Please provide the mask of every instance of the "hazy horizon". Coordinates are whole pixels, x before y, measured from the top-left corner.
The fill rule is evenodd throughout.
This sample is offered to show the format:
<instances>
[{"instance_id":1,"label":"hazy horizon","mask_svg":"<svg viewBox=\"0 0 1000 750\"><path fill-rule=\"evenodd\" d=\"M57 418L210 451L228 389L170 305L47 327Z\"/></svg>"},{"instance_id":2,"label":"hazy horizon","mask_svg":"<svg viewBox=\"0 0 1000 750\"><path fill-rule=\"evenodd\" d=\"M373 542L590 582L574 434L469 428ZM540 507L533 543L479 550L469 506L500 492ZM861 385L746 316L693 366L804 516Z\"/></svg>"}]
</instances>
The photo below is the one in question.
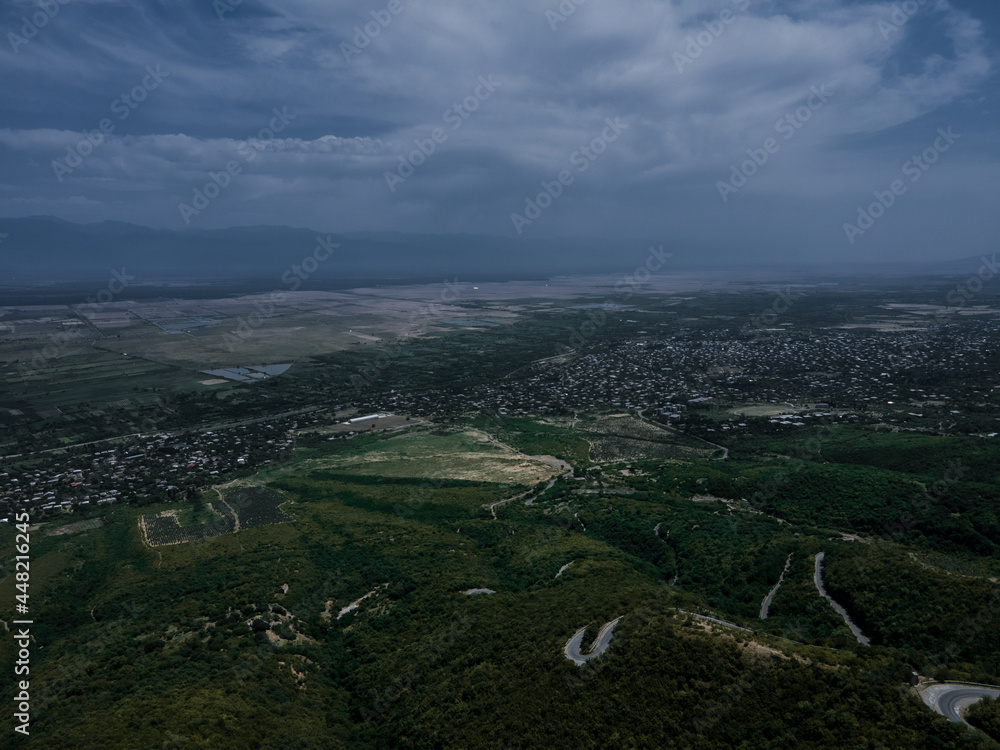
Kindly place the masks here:
<instances>
[{"instance_id":1,"label":"hazy horizon","mask_svg":"<svg viewBox=\"0 0 1000 750\"><path fill-rule=\"evenodd\" d=\"M991 198L998 192L995 58L1000 12L984 0L930 0L899 3L846 0L719 0L691 2L434 3L388 0L363 9L344 2L81 2L41 6L20 0L0 10L8 47L0 62L7 77L7 104L0 122L0 162L4 169L2 213L9 217L50 215L76 222L123 221L164 229L281 225L331 232L463 233L511 238L648 237L710 262L923 261L988 254L1000 223Z\"/></svg>"}]
</instances>

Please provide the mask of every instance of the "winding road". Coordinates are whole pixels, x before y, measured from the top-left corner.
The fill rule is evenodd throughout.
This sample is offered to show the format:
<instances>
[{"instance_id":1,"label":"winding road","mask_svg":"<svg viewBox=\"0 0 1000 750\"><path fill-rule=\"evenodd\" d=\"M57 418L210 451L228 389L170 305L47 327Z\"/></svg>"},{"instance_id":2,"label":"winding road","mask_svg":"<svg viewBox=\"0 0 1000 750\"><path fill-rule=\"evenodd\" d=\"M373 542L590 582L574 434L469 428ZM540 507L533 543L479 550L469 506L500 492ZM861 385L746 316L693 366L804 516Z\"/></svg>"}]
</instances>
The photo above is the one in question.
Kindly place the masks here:
<instances>
[{"instance_id":1,"label":"winding road","mask_svg":"<svg viewBox=\"0 0 1000 750\"><path fill-rule=\"evenodd\" d=\"M678 608L677 611L686 614L690 615L698 619L715 623L723 626L748 632L755 633L752 629L737 625L737 624L714 617L700 614L687 610Z\"/></svg>"},{"instance_id":2,"label":"winding road","mask_svg":"<svg viewBox=\"0 0 1000 750\"><path fill-rule=\"evenodd\" d=\"M533 504L535 499L539 498L546 492L553 487L555 483L557 478L553 477L548 483L536 496L530 497L525 501L525 505L529 506ZM572 471L567 474L563 475L563 477L571 475Z\"/></svg>"},{"instance_id":3,"label":"winding road","mask_svg":"<svg viewBox=\"0 0 1000 750\"><path fill-rule=\"evenodd\" d=\"M920 697L926 705L952 722L959 723L965 723L962 711L985 697L1000 698L1000 687L991 687L954 683L932 684L920 692Z\"/></svg>"},{"instance_id":4,"label":"winding road","mask_svg":"<svg viewBox=\"0 0 1000 750\"><path fill-rule=\"evenodd\" d=\"M815 562L814 583L820 594L828 601L831 606L842 618L860 644L870 647L870 639L865 636L860 629L851 619L847 611L830 596L825 589L822 578L822 564L825 557L825 552L818 552L815 558Z\"/></svg>"},{"instance_id":5,"label":"winding road","mask_svg":"<svg viewBox=\"0 0 1000 750\"><path fill-rule=\"evenodd\" d=\"M530 506L547 491L553 487L557 479L569 477L573 475L573 468L564 462L560 461L566 467L570 469L564 474L558 477L553 477L548 483L537 495L529 497L525 502L525 506ZM496 512L496 508L510 502L532 494L530 490L517 495L497 501L491 504L486 504L482 506L491 512L493 520L497 519Z\"/></svg>"},{"instance_id":6,"label":"winding road","mask_svg":"<svg viewBox=\"0 0 1000 750\"><path fill-rule=\"evenodd\" d=\"M17 458L29 458L33 456L49 453L68 451L74 448L86 447L134 438L151 437L159 432L166 434L171 437L178 437L212 431L270 421L312 412L327 412L329 407L311 406L277 414L226 422L219 422L190 427L182 430L166 431L155 430L151 432L133 433L66 445L24 453L0 455L1 459L10 460Z\"/></svg>"},{"instance_id":7,"label":"winding road","mask_svg":"<svg viewBox=\"0 0 1000 750\"><path fill-rule=\"evenodd\" d=\"M787 559L783 570L778 581L765 598L762 603L759 618L763 620L767 619L770 606L773 598L782 584L784 576L787 572L790 566L793 555L791 552Z\"/></svg>"},{"instance_id":8,"label":"winding road","mask_svg":"<svg viewBox=\"0 0 1000 750\"><path fill-rule=\"evenodd\" d=\"M530 490L517 495L497 501L491 504L486 504L481 506L490 511L493 520L497 520L496 512L496 508L510 502L521 498L530 494Z\"/></svg>"},{"instance_id":9,"label":"winding road","mask_svg":"<svg viewBox=\"0 0 1000 750\"><path fill-rule=\"evenodd\" d=\"M729 456L729 449L723 446L711 442L701 437L680 431L668 425L659 423L644 417L643 414L644 409L637 409L638 417L649 424L661 429L672 432L678 435L690 437L705 443L717 449L722 451L722 456L709 460L727 460Z\"/></svg>"},{"instance_id":10,"label":"winding road","mask_svg":"<svg viewBox=\"0 0 1000 750\"><path fill-rule=\"evenodd\" d=\"M622 617L618 617L604 625L599 632L592 646L587 654L583 654L580 649L586 628L580 628L566 644L564 651L567 658L574 662L577 666L581 666L588 661L601 655L607 650L614 630Z\"/></svg>"}]
</instances>

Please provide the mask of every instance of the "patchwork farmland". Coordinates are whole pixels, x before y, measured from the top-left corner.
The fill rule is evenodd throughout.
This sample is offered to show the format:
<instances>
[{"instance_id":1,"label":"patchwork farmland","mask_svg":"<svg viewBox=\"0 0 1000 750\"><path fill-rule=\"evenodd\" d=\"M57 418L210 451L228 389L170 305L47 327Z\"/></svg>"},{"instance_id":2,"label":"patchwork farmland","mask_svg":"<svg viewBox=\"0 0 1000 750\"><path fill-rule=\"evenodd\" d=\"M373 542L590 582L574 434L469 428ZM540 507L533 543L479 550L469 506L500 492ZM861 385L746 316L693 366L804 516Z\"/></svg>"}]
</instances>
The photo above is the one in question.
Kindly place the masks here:
<instances>
[{"instance_id":1,"label":"patchwork farmland","mask_svg":"<svg viewBox=\"0 0 1000 750\"><path fill-rule=\"evenodd\" d=\"M182 526L179 519L180 511L170 510L159 513L141 515L139 525L146 543L153 547L179 544L291 520L278 506L288 501L283 496L267 488L256 486L232 486L216 489L220 501L208 504L216 516L214 520Z\"/></svg>"}]
</instances>

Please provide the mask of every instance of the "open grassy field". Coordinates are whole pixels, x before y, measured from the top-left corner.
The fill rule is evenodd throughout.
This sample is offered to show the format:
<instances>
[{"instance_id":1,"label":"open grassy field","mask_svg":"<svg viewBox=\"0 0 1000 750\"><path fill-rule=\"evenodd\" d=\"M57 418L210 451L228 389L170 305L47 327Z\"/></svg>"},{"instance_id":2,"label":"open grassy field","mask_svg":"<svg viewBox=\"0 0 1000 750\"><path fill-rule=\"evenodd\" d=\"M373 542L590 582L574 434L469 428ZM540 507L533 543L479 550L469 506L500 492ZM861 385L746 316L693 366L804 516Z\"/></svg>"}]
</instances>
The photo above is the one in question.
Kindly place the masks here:
<instances>
[{"instance_id":1,"label":"open grassy field","mask_svg":"<svg viewBox=\"0 0 1000 750\"><path fill-rule=\"evenodd\" d=\"M380 292L283 292L279 298L272 294L255 294L232 298L191 300L167 299L110 302L106 304L0 307L0 407L42 409L65 408L85 403L98 407L127 398L141 399L144 392L154 389L167 393L205 388L201 369L300 361L319 355L386 344L456 327L464 319L477 320L478 311L459 306L427 302L440 296L438 287L415 287L398 299ZM516 314L499 310L489 319L498 325L517 318Z\"/></svg>"},{"instance_id":2,"label":"open grassy field","mask_svg":"<svg viewBox=\"0 0 1000 750\"><path fill-rule=\"evenodd\" d=\"M135 356L88 347L59 352L59 356L36 362L29 358L26 362L27 369L23 370L15 363L0 371L0 390L3 394L0 404L14 408L21 405L35 411L72 408L85 404L99 409L128 400L141 403L150 399L152 393L165 394L203 388L199 383L207 377L196 372L179 369Z\"/></svg>"},{"instance_id":3,"label":"open grassy field","mask_svg":"<svg viewBox=\"0 0 1000 750\"><path fill-rule=\"evenodd\" d=\"M363 451L344 451L325 457L307 459L302 466L306 470L325 469L332 472L387 477L433 478L531 485L556 475L559 471L550 464L519 452L501 443L486 433L472 429L420 429L385 440Z\"/></svg>"}]
</instances>

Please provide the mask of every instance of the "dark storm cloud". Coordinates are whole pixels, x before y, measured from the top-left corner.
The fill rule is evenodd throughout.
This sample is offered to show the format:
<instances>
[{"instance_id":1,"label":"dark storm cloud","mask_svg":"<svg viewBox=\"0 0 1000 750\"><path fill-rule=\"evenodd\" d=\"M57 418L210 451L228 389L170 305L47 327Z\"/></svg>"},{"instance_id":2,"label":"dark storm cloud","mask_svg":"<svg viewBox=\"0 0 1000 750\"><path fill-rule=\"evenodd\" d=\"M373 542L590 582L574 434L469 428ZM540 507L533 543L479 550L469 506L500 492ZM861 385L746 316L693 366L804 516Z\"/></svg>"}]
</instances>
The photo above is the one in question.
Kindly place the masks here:
<instances>
[{"instance_id":1,"label":"dark storm cloud","mask_svg":"<svg viewBox=\"0 0 1000 750\"><path fill-rule=\"evenodd\" d=\"M334 231L366 229L523 235L653 236L721 258L877 258L969 255L988 250L998 227L991 201L998 188L993 22L986 2L795 0L576 0L529 2L387 0L364 4L318 0L143 2L8 2L0 12L5 103L0 128L1 193L5 215L51 214L77 221L116 219L167 227L281 223ZM898 178L909 188L853 244L843 230ZM933 146L937 129L951 126L961 138L912 183L904 164ZM195 214L181 210L214 178L219 194ZM511 220L540 202L547 204L527 226ZM600 142L610 119L626 126L613 141ZM573 178L557 191L560 172Z\"/></svg>"}]
</instances>

